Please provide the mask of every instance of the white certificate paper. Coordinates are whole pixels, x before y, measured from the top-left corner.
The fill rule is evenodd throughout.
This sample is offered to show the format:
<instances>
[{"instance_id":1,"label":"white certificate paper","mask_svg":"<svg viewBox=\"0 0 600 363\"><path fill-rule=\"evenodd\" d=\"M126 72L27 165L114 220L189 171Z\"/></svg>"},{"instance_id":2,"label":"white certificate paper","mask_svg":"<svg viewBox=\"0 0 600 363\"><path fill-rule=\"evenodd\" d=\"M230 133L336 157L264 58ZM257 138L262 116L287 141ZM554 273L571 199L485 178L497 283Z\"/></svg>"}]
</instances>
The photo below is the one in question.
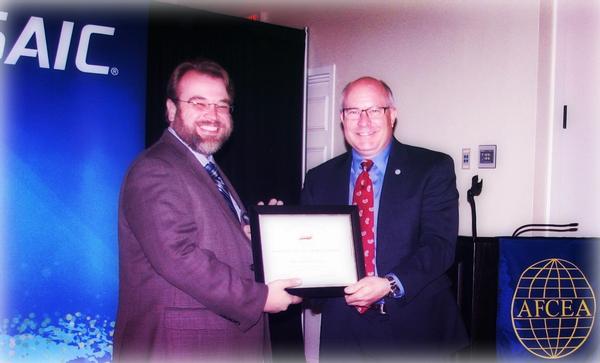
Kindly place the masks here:
<instances>
[{"instance_id":1,"label":"white certificate paper","mask_svg":"<svg viewBox=\"0 0 600 363\"><path fill-rule=\"evenodd\" d=\"M264 277L266 284L274 280L290 278L301 278L303 283L299 288L316 288L321 287L344 286L357 282L359 278L356 263L356 255L351 214L259 214L260 237Z\"/></svg>"}]
</instances>

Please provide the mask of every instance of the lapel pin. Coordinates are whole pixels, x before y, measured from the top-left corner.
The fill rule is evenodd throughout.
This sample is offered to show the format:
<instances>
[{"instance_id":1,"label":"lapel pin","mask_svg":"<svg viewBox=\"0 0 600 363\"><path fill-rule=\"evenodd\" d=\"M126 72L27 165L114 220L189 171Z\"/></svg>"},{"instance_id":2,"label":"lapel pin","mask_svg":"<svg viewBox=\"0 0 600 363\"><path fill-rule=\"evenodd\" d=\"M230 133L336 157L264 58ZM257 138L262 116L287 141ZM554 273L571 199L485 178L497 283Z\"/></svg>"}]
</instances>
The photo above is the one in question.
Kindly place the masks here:
<instances>
[{"instance_id":1,"label":"lapel pin","mask_svg":"<svg viewBox=\"0 0 600 363\"><path fill-rule=\"evenodd\" d=\"M394 175L400 175L401 174L401 170L399 169L395 169L394 173L396 174Z\"/></svg>"}]
</instances>

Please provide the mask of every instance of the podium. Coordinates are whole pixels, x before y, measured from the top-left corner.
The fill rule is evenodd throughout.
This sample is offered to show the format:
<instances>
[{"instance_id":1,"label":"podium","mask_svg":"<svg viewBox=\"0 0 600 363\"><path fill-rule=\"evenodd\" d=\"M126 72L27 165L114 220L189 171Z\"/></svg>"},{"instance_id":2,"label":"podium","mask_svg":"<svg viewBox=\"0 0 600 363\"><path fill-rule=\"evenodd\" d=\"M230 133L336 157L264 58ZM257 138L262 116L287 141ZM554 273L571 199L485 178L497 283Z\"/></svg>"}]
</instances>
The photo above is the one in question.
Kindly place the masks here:
<instances>
[{"instance_id":1,"label":"podium","mask_svg":"<svg viewBox=\"0 0 600 363\"><path fill-rule=\"evenodd\" d=\"M597 263L600 239L593 238L515 237L467 237L459 236L456 254L457 263L452 273L456 285L457 297L470 337L471 345L461 356L469 356L475 359L488 358L498 361L545 361L552 358L561 361L599 361L598 336L600 332L598 319L597 298L600 286Z\"/></svg>"}]
</instances>

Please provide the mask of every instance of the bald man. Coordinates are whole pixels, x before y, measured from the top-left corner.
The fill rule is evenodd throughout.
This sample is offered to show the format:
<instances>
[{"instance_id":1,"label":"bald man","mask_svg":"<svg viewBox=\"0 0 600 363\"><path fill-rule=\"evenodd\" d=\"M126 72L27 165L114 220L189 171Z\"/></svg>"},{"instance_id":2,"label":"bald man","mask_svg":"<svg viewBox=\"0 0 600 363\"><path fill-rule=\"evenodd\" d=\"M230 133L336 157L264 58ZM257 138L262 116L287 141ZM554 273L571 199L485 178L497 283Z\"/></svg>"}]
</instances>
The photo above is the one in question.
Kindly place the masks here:
<instances>
[{"instance_id":1,"label":"bald man","mask_svg":"<svg viewBox=\"0 0 600 363\"><path fill-rule=\"evenodd\" d=\"M367 276L345 289L345 297L317 300L322 314L320 361L395 361L401 357L446 357L467 344L465 329L446 274L453 262L458 228L458 200L453 161L448 155L433 151L400 143L393 136L397 113L392 92L385 82L371 77L363 77L349 83L343 90L340 116L346 141L352 150L311 170L307 174L302 194L302 203L308 205L358 204L366 265Z\"/></svg>"}]
</instances>

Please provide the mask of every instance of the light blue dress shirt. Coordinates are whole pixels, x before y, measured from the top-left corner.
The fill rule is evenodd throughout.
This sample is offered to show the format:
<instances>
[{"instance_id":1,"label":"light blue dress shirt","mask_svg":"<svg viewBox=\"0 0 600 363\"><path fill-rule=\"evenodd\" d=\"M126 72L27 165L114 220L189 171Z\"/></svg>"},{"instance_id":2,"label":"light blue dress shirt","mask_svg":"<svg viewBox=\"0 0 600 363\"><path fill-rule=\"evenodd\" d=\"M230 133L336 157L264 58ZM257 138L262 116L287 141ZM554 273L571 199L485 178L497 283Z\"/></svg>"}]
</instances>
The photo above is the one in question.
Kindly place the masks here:
<instances>
[{"instance_id":1,"label":"light blue dress shirt","mask_svg":"<svg viewBox=\"0 0 600 363\"><path fill-rule=\"evenodd\" d=\"M210 162L216 165L216 163L212 154L207 156L192 149L187 143L182 140L174 129L168 126L168 131L172 134L189 149L197 160L199 161L203 168ZM246 224L248 224L246 216L242 212L240 207L230 193L230 198L237 213L238 219Z\"/></svg>"}]
</instances>

